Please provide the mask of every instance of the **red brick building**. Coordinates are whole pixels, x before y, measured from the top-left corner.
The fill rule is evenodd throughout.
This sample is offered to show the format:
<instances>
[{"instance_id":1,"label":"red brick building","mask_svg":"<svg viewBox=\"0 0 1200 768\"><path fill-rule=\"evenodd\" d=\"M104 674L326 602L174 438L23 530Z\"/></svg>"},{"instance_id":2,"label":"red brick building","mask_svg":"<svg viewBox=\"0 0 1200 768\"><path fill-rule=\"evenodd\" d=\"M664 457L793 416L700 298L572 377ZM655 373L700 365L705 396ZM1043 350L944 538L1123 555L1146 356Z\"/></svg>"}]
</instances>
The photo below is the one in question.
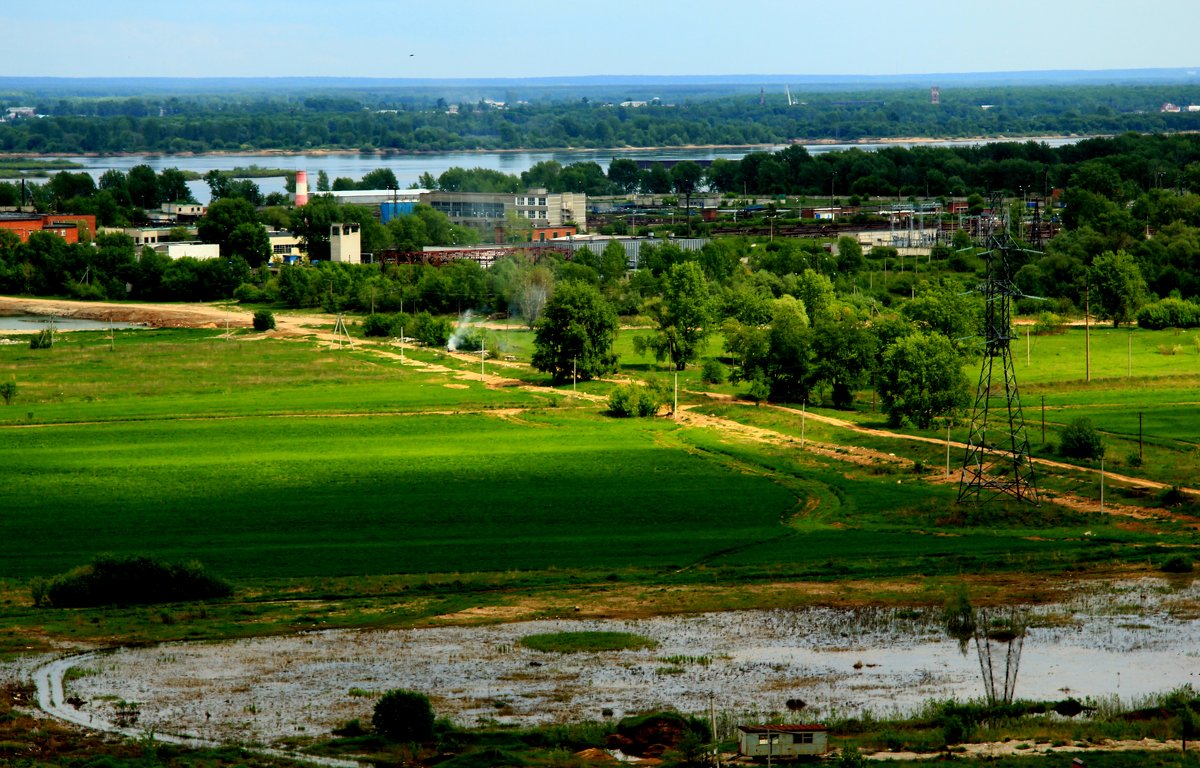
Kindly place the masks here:
<instances>
[{"instance_id":1,"label":"red brick building","mask_svg":"<svg viewBox=\"0 0 1200 768\"><path fill-rule=\"evenodd\" d=\"M42 231L54 233L62 237L69 243L75 243L83 239L94 239L96 231L96 218L92 215L47 214L0 213L0 228L15 232L23 242L27 242L32 233ZM81 231L87 231L86 238L80 238Z\"/></svg>"}]
</instances>

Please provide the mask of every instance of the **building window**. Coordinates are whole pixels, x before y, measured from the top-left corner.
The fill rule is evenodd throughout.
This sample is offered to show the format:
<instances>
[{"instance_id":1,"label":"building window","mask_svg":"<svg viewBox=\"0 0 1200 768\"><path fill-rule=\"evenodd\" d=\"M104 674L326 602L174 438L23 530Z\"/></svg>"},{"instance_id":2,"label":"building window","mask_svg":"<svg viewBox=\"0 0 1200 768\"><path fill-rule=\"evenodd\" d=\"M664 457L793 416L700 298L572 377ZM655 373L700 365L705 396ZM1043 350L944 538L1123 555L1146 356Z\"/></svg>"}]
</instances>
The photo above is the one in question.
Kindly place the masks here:
<instances>
[{"instance_id":1,"label":"building window","mask_svg":"<svg viewBox=\"0 0 1200 768\"><path fill-rule=\"evenodd\" d=\"M794 734L793 739L794 743L809 744L814 743L814 734L809 732L804 733Z\"/></svg>"}]
</instances>

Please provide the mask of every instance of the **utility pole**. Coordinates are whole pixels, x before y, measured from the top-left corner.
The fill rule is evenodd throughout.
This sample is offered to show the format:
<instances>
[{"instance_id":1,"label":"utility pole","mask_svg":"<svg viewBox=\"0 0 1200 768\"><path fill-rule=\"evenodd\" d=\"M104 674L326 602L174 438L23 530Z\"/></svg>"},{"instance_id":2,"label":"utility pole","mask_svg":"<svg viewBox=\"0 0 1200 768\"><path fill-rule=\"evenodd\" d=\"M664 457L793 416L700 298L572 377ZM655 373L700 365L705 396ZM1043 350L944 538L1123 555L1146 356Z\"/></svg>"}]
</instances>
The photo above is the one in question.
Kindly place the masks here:
<instances>
[{"instance_id":1,"label":"utility pole","mask_svg":"<svg viewBox=\"0 0 1200 768\"><path fill-rule=\"evenodd\" d=\"M1091 378L1090 373L1090 286L1085 288L1085 365L1086 381L1090 382Z\"/></svg>"}]
</instances>

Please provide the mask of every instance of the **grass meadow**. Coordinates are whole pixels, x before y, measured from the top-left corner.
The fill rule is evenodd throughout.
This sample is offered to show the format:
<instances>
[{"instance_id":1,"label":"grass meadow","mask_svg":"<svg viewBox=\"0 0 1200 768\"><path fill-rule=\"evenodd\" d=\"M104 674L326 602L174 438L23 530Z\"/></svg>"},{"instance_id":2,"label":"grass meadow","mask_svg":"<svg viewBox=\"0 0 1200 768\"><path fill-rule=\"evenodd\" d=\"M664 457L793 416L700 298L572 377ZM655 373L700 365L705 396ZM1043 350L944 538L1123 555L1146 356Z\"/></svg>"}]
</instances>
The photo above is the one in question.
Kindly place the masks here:
<instances>
[{"instance_id":1,"label":"grass meadow","mask_svg":"<svg viewBox=\"0 0 1200 768\"><path fill-rule=\"evenodd\" d=\"M715 416L773 429L785 438L770 444L736 439L722 431L682 426L669 418L618 420L603 414L603 404L570 396L570 387L484 386L474 366L430 350L409 348L403 365L392 348L328 350L310 340L264 339L197 329L119 332L111 350L105 333L74 333L45 352L0 345L0 379L19 382L14 404L0 407L0 583L0 649L30 642L22 627L38 621L52 634L155 637L222 636L319 625L406 622L508 598L507 589L601 593L612 585L643 585L646 601L672 600L653 591L687 583L724 589L719 597L673 598L676 608L741 607L765 599L730 587L793 580L873 582L955 578L968 574L1022 572L1075 573L1094 568L1154 565L1194 536L1171 521L1138 524L1054 505L957 505L955 484L928 482L946 459L942 445L866 435L778 410L687 395L689 389L736 393L736 386L704 387L695 365L681 375L682 399ZM28 580L65 571L100 554L147 554L174 561L196 559L240 588L240 595L330 595L350 602L369 594L392 602L387 611L327 613L255 601L201 622L189 613L185 629L142 609L103 612L85 621L79 612L28 613ZM1150 377L1059 383L1030 375L1026 411L1036 452L1037 417L1028 404L1046 393L1050 434L1076 413L1089 415L1126 452L1135 406L1144 412L1147 460L1137 472L1173 480L1195 469L1195 379L1175 365ZM799 447L802 432L811 441L873 449L897 461L857 464ZM631 349L634 332L621 334L623 372L639 378L666 373ZM1049 488L1086 495L1099 493L1091 475L1046 477ZM884 423L864 394L859 412L822 412L868 425ZM1114 350L1128 335L1095 333L1094 349ZM1048 359L1051 343L1069 351L1070 334L1034 340ZM503 372L533 384L547 383L540 373L518 368ZM588 381L579 390L602 395L612 384Z\"/></svg>"}]
</instances>

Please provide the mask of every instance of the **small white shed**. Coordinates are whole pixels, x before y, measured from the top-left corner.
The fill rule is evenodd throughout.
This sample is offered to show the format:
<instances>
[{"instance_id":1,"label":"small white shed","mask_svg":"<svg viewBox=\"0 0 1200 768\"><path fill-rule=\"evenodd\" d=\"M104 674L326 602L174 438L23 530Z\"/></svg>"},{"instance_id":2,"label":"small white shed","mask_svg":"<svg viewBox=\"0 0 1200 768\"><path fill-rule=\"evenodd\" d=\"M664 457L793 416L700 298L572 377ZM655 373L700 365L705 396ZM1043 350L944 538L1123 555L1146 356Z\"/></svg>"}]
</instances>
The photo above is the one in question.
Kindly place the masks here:
<instances>
[{"instance_id":1,"label":"small white shed","mask_svg":"<svg viewBox=\"0 0 1200 768\"><path fill-rule=\"evenodd\" d=\"M801 725L762 725L738 726L739 736L739 754L747 757L785 759L804 756L825 754L828 750L828 727L820 724L803 724Z\"/></svg>"}]
</instances>

